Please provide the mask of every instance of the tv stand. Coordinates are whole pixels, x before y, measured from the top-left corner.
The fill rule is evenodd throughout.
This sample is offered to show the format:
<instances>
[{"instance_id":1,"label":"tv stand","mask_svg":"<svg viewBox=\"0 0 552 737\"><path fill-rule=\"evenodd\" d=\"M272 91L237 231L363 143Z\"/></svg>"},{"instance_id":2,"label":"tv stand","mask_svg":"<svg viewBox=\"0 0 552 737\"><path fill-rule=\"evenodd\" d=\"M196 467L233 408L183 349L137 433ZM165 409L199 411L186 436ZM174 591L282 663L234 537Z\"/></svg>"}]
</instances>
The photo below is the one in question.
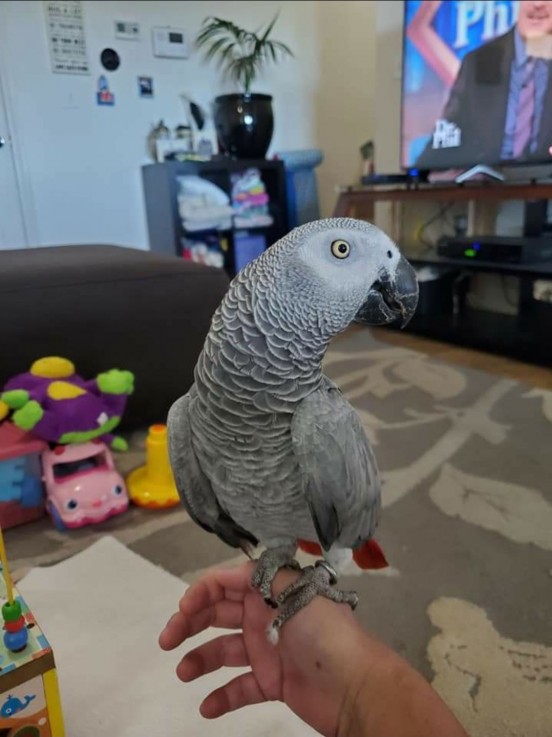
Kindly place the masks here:
<instances>
[{"instance_id":1,"label":"tv stand","mask_svg":"<svg viewBox=\"0 0 552 737\"><path fill-rule=\"evenodd\" d=\"M478 164L463 172L454 179L457 184L461 184L480 174L482 174L498 181L505 181L505 176L497 170L484 164Z\"/></svg>"},{"instance_id":2,"label":"tv stand","mask_svg":"<svg viewBox=\"0 0 552 737\"><path fill-rule=\"evenodd\" d=\"M374 221L376 203L387 203L381 214L390 218L385 228L401 247L406 257L417 267L433 267L444 279L444 291L435 281L422 283L421 292L431 292L431 284L436 285L436 304L421 297L419 309L407 328L409 332L434 339L513 357L523 361L552 367L552 304L535 299L536 282L552 282L552 262L526 263L519 264L488 262L468 258L456 259L439 257L433 249L424 248L407 227L408 217L397 209L403 203L417 205L425 202L448 203L465 202L473 210L468 235L493 233L495 223L487 218L488 212L476 212L481 203L490 205L490 212L499 203L509 200L523 200L525 204L524 236L538 236L544 233L548 200L552 199L552 182L521 183L480 180L456 184L410 184L400 187L349 187L341 189L334 212L334 217L349 217ZM493 275L499 284L505 277L516 277L519 281L519 300L516 313L507 313L476 308L465 297L469 280L484 273ZM485 216L486 222L477 216Z\"/></svg>"}]
</instances>

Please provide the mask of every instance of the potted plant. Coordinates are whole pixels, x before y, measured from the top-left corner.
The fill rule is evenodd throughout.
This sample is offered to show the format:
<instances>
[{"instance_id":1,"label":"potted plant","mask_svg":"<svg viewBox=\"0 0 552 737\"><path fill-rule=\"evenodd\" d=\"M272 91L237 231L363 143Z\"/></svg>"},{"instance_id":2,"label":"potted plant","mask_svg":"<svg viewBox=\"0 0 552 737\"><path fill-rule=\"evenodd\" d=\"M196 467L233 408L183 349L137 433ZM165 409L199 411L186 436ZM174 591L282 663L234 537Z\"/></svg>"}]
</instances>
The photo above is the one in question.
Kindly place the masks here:
<instances>
[{"instance_id":1,"label":"potted plant","mask_svg":"<svg viewBox=\"0 0 552 737\"><path fill-rule=\"evenodd\" d=\"M217 17L206 17L196 38L196 48L206 48L205 59L217 61L225 76L240 86L243 91L239 93L221 95L215 98L214 109L214 120L220 147L225 152L238 158L264 158L272 137L274 124L272 106L272 95L251 93L251 86L262 68L270 62L277 62L280 57L293 54L286 44L269 38L277 19L277 14L263 31L247 31L233 23Z\"/></svg>"}]
</instances>

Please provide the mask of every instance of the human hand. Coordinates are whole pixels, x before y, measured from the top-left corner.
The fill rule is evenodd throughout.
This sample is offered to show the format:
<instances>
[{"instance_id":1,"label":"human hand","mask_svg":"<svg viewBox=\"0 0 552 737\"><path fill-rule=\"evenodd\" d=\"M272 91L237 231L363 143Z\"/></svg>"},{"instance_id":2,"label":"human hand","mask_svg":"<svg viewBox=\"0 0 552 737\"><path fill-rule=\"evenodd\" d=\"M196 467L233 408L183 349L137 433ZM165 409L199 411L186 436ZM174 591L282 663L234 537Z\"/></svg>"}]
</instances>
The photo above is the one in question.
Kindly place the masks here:
<instances>
[{"instance_id":1,"label":"human hand","mask_svg":"<svg viewBox=\"0 0 552 737\"><path fill-rule=\"evenodd\" d=\"M257 591L251 588L252 563L247 563L237 568L211 571L190 586L181 600L178 613L174 614L159 637L160 647L171 650L211 626L220 628L242 630L237 633L218 637L188 652L177 665L177 675L183 682L191 681L225 666L235 667L250 666L251 670L208 695L201 705L200 712L205 718L214 718L247 705L276 700L282 701L303 720L324 735L343 734L340 726L359 692L368 663L365 648L367 636L360 628L348 607L318 598L284 625L277 646L268 643L267 630L276 612L267 606ZM275 579L274 588L276 594L297 577L297 573L282 570ZM373 643L380 656L386 648Z\"/></svg>"},{"instance_id":2,"label":"human hand","mask_svg":"<svg viewBox=\"0 0 552 737\"><path fill-rule=\"evenodd\" d=\"M171 650L210 627L241 630L235 634L218 637L189 651L177 665L177 675L183 682L191 681L223 667L251 667L249 671L209 694L200 707L202 716L212 719L248 705L275 700L282 701L305 722L324 735L335 737L467 737L465 731L428 683L399 656L365 631L358 625L349 607L318 596L283 625L277 645L269 644L266 631L276 613L250 585L254 563L246 563L237 568L207 572L188 589L179 604L179 611L172 616L159 638L160 647ZM273 590L276 595L298 576L297 572L282 570L276 577Z\"/></svg>"}]
</instances>

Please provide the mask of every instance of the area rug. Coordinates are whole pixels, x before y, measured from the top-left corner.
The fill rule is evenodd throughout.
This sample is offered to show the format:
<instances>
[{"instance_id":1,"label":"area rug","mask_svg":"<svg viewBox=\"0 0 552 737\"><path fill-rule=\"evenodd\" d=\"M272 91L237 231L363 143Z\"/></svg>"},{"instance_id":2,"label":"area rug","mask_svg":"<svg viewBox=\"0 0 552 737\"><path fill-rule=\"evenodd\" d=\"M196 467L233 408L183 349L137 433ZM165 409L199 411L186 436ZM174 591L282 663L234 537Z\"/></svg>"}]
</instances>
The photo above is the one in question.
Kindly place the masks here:
<instances>
[{"instance_id":1,"label":"area rug","mask_svg":"<svg viewBox=\"0 0 552 737\"><path fill-rule=\"evenodd\" d=\"M384 513L378 537L392 566L379 574L351 572L340 584L356 588L360 595L359 620L406 658L435 685L473 736L550 737L552 724L552 394L492 375L439 362L422 353L377 341L378 331L357 330L336 341L326 356L326 369L359 411L375 448L384 481ZM182 580L190 581L209 565L232 565L241 559L234 551L190 522L181 508L165 513L150 513L137 509L98 528L88 528L65 535L57 532L44 520L8 532L7 539L12 564L20 575L35 565L48 566L78 553L106 534ZM130 453L117 458L124 471L142 462L144 434L134 436Z\"/></svg>"},{"instance_id":2,"label":"area rug","mask_svg":"<svg viewBox=\"0 0 552 737\"><path fill-rule=\"evenodd\" d=\"M206 695L246 669L227 669L190 684L182 684L175 675L176 664L184 652L166 653L158 650L157 637L186 587L182 581L137 555L111 537L105 537L79 554L52 567L33 569L18 585L53 648L57 666L66 733L70 737L142 737L146 735L214 737L222 733L247 737L311 737L316 734L280 703L273 702L228 715L217 723L203 719L197 708ZM213 636L212 631L194 638L194 646Z\"/></svg>"}]
</instances>

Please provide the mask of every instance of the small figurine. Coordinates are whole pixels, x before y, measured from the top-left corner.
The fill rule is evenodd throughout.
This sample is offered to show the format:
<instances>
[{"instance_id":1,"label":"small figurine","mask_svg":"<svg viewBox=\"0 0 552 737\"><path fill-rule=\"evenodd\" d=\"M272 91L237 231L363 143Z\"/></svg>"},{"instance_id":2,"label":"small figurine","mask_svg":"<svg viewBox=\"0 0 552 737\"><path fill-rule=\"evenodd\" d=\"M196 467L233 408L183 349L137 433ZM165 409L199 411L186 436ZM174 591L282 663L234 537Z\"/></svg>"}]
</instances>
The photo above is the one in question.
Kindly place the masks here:
<instances>
[{"instance_id":1,"label":"small figurine","mask_svg":"<svg viewBox=\"0 0 552 737\"><path fill-rule=\"evenodd\" d=\"M8 381L0 398L0 420L13 410L10 420L22 430L31 431L37 437L48 442L63 445L85 443L97 438L101 439L114 450L127 450L126 440L111 433L120 422L129 395L134 391L134 376L130 371L113 369L100 374L94 379L86 380L76 374L74 364L66 358L56 357L44 357L34 362L29 372L21 374Z\"/></svg>"}]
</instances>

